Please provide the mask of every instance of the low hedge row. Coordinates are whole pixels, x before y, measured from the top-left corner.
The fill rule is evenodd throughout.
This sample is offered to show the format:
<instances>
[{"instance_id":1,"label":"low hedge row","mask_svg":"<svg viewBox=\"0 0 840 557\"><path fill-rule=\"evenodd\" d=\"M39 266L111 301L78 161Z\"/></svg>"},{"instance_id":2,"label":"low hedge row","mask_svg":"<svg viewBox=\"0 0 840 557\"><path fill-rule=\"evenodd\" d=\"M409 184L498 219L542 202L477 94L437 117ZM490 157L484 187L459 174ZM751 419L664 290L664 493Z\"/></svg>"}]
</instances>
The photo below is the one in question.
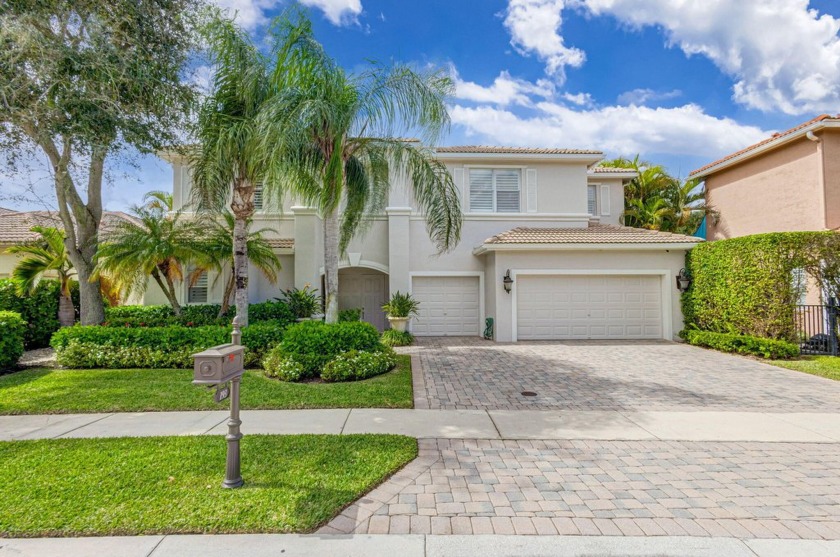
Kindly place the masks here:
<instances>
[{"instance_id":1,"label":"low hedge row","mask_svg":"<svg viewBox=\"0 0 840 557\"><path fill-rule=\"evenodd\" d=\"M18 361L24 351L24 339L27 328L25 322L18 313L7 311L0 311L0 370L8 369L14 366Z\"/></svg>"},{"instance_id":2,"label":"low hedge row","mask_svg":"<svg viewBox=\"0 0 840 557\"><path fill-rule=\"evenodd\" d=\"M176 325L195 327L214 325L229 325L237 311L232 306L222 318L217 317L222 306L218 304L197 304L182 306L180 315L176 317L170 305L132 306L121 306L106 309L106 321L103 325L107 327L160 327ZM281 301L270 301L249 305L249 323L255 323L267 321L283 322L287 325L295 322L295 317L287 304Z\"/></svg>"},{"instance_id":3,"label":"low hedge row","mask_svg":"<svg viewBox=\"0 0 840 557\"><path fill-rule=\"evenodd\" d=\"M25 349L32 349L43 348L49 346L50 339L53 333L59 329L58 315L60 286L57 280L41 280L30 295L19 296L14 282L10 279L0 279L0 311L11 311L19 314L26 323L24 335ZM78 284L74 282L71 287L71 294L73 298L75 307L79 308Z\"/></svg>"},{"instance_id":4,"label":"low hedge row","mask_svg":"<svg viewBox=\"0 0 840 557\"><path fill-rule=\"evenodd\" d=\"M705 347L727 352L752 355L770 359L786 359L798 356L800 352L798 345L786 341L729 333L720 333L708 331L692 330L682 330L679 335L690 344Z\"/></svg>"},{"instance_id":5,"label":"low hedge row","mask_svg":"<svg viewBox=\"0 0 840 557\"><path fill-rule=\"evenodd\" d=\"M217 326L188 327L175 325L171 326L142 328L86 326L64 328L54 334L51 344L56 351L57 362L64 367L73 368L151 368L162 367L189 368L193 366L192 354L214 346L230 342L231 326ZM281 342L287 323L283 321L265 321L250 325L242 330L242 344L247 347L245 359L246 366L255 366L275 346Z\"/></svg>"}]
</instances>

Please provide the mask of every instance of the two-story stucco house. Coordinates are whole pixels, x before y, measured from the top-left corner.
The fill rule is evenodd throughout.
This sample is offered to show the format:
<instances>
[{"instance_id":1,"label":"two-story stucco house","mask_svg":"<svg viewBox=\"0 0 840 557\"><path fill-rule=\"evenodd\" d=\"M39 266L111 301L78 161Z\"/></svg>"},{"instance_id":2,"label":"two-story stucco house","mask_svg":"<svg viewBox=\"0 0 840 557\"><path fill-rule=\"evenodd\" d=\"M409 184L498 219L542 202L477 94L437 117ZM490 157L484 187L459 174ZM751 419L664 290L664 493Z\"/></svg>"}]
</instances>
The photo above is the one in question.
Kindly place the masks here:
<instances>
[{"instance_id":1,"label":"two-story stucco house","mask_svg":"<svg viewBox=\"0 0 840 557\"><path fill-rule=\"evenodd\" d=\"M717 222L708 222L707 240L716 240L769 232L814 231L840 228L840 116L834 117L825 114L724 157L692 172L688 178L704 179L707 202L719 211L720 217Z\"/></svg>"},{"instance_id":2,"label":"two-story stucco house","mask_svg":"<svg viewBox=\"0 0 840 557\"><path fill-rule=\"evenodd\" d=\"M374 221L366 235L356 238L348 249L339 273L339 308L363 308L364 319L382 329L387 325L381 306L394 291L410 292L420 303L420 315L410 324L414 335L483 335L488 317L493 319L495 340L558 339L672 339L683 325L675 277L684 265L685 252L701 240L697 238L619 226L624 183L635 175L631 170L594 168L604 155L599 151L465 146L437 148L437 156L447 165L461 193L464 217L461 242L453 251L439 255L427 235L425 223L403 184L394 184L385 214L370 216ZM278 285L271 285L254 272L249 285L251 301L271 300L287 287L321 286L323 251L322 227L316 211L286 199L276 207L262 206L258 195L259 208L253 227L275 230L271 238L283 266ZM211 277L183 291L185 303L220 302L223 282ZM176 208L183 208L190 195L190 171L177 156L167 156L174 169L174 196ZM146 303L164 303L164 299L153 284L146 296Z\"/></svg>"}]
</instances>

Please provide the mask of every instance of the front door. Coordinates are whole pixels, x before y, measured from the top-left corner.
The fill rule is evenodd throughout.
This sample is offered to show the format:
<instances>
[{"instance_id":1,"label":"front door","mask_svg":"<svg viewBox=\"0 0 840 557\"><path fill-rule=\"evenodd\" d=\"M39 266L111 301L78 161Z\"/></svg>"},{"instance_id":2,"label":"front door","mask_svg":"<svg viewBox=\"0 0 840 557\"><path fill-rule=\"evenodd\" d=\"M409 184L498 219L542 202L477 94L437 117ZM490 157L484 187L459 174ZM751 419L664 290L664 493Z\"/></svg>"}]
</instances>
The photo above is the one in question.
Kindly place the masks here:
<instances>
[{"instance_id":1,"label":"front door","mask_svg":"<svg viewBox=\"0 0 840 557\"><path fill-rule=\"evenodd\" d=\"M361 272L355 269L350 272L339 272L339 310L358 308L362 309L362 320L372 324L380 331L385 330L387 320L381 308L387 301L386 274L377 272Z\"/></svg>"}]
</instances>

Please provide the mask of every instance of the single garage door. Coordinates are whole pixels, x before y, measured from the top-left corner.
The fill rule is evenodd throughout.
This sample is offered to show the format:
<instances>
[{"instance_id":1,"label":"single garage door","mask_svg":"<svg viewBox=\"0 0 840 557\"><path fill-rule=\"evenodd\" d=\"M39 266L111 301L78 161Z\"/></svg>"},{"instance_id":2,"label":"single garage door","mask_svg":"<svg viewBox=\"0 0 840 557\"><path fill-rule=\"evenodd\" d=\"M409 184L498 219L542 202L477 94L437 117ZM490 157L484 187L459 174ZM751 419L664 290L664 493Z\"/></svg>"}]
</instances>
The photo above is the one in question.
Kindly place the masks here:
<instances>
[{"instance_id":1,"label":"single garage door","mask_svg":"<svg viewBox=\"0 0 840 557\"><path fill-rule=\"evenodd\" d=\"M555 339L650 339L663 338L661 287L661 277L642 275L595 275L589 276L567 275L536 275L516 277L517 303L517 338L522 340Z\"/></svg>"},{"instance_id":2,"label":"single garage door","mask_svg":"<svg viewBox=\"0 0 840 557\"><path fill-rule=\"evenodd\" d=\"M419 315L412 320L411 329L416 336L479 336L480 301L478 277L412 277L412 296L420 302Z\"/></svg>"}]
</instances>

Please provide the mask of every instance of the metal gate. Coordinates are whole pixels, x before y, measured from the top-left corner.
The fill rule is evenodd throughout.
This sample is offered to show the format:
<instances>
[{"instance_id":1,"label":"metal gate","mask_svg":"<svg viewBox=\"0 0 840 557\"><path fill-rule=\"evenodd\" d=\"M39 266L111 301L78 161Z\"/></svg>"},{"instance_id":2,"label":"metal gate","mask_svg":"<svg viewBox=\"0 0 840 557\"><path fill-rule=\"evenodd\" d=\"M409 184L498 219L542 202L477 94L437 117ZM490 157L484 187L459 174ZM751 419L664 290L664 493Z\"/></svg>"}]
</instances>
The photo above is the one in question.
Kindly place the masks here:
<instances>
[{"instance_id":1,"label":"metal gate","mask_svg":"<svg viewBox=\"0 0 840 557\"><path fill-rule=\"evenodd\" d=\"M840 308L836 300L832 298L827 305L796 305L795 320L800 340L800 349L803 354L822 355L830 355L837 356L840 352L840 346L838 342L838 315Z\"/></svg>"}]
</instances>

